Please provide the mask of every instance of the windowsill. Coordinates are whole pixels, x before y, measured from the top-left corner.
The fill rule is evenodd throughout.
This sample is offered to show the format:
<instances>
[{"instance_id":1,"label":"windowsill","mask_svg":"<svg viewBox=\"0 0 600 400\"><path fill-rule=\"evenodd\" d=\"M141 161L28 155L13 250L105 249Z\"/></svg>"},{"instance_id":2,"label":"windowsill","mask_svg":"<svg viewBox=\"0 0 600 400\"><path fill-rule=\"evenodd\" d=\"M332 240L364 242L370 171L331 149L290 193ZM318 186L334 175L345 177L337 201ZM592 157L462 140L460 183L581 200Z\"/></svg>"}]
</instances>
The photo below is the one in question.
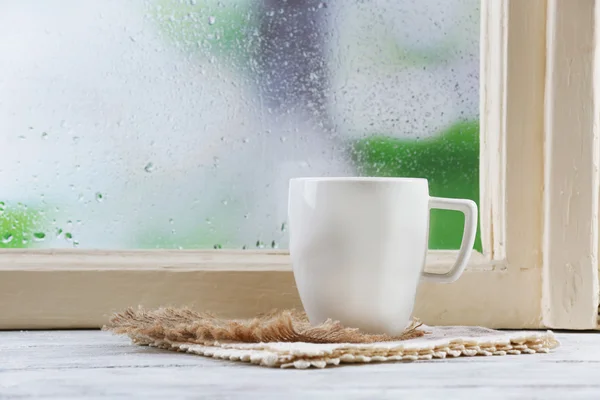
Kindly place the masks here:
<instances>
[{"instance_id":1,"label":"windowsill","mask_svg":"<svg viewBox=\"0 0 600 400\"><path fill-rule=\"evenodd\" d=\"M140 305L149 308L165 306L184 306L213 312L224 317L248 317L274 309L302 308L295 284L289 256L285 251L239 251L223 250L197 251L83 251L13 250L0 253L0 329L45 329L98 328L105 324L112 313ZM538 307L540 296L536 291L518 289L541 286L539 269L530 269L511 274L502 262L491 261L479 253L474 253L465 272L457 282L449 285L424 282L419 289L415 305L415 315L426 323L447 325L456 324L509 328L538 328L542 326ZM434 251L428 255L427 268L428 272L443 273L450 269L456 258L456 252ZM503 294L508 287L520 295L507 298ZM519 309L519 314L511 313L511 309ZM473 298L482 299L473 303Z\"/></svg>"}]
</instances>

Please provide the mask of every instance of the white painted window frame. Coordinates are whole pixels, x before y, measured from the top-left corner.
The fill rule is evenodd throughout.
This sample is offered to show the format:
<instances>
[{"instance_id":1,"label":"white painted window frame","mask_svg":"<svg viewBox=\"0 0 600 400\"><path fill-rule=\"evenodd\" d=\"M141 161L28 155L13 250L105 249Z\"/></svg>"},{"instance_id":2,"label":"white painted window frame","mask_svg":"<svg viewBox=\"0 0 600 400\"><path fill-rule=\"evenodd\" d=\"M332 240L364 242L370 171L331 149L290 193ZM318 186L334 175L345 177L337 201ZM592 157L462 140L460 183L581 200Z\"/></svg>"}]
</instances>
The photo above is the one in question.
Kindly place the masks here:
<instances>
[{"instance_id":1,"label":"white painted window frame","mask_svg":"<svg viewBox=\"0 0 600 400\"><path fill-rule=\"evenodd\" d=\"M598 173L600 108L598 104L599 82L594 77L594 58L599 59L593 15L597 0L482 0L481 67L481 224L484 253L474 253L467 271L458 281L450 285L425 283L421 284L414 314L428 324L474 324L500 328L538 328L595 329L598 303ZM103 326L111 312L130 306L184 305L237 317L249 316L274 308L301 307L294 283L288 253L281 251L159 251L7 250L0 251L0 329L53 328L86 328ZM427 270L442 271L453 265L455 251L429 253Z\"/></svg>"}]
</instances>

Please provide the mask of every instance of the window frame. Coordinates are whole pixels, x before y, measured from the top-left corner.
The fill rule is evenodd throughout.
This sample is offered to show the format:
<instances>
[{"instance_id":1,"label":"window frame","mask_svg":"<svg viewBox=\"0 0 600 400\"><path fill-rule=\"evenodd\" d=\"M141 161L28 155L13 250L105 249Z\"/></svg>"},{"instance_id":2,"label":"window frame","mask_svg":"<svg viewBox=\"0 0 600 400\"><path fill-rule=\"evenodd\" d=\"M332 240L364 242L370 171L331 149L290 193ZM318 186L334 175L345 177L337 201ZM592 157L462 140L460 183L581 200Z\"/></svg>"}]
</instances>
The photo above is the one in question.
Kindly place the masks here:
<instances>
[{"instance_id":1,"label":"window frame","mask_svg":"<svg viewBox=\"0 0 600 400\"><path fill-rule=\"evenodd\" d=\"M450 285L422 282L417 297L414 314L428 324L482 325L497 328L539 328L596 329L598 298L598 160L600 156L599 131L598 76L594 81L594 57L600 60L593 17L580 18L589 15L600 15L595 0L586 0L570 3L554 0L481 0L481 159L480 164L481 196L480 207L483 253L474 253L462 278ZM0 250L0 329L96 328L103 325L111 313L129 306L185 306L212 311L228 317L246 317L275 308L301 308L287 251L205 250L199 251L145 250L134 251L76 250L6 250ZM429 251L426 270L434 272L448 270L455 260L456 251Z\"/></svg>"}]
</instances>

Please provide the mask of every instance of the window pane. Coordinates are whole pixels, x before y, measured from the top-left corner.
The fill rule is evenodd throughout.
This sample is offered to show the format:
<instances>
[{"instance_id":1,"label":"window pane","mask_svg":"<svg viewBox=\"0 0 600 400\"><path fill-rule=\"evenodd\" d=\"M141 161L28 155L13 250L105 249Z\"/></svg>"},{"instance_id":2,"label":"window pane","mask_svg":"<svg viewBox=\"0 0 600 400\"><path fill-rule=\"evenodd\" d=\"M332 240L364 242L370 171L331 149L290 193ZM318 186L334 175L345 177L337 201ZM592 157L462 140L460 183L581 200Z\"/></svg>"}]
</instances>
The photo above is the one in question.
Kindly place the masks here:
<instances>
[{"instance_id":1,"label":"window pane","mask_svg":"<svg viewBox=\"0 0 600 400\"><path fill-rule=\"evenodd\" d=\"M161 248L285 248L287 244L286 219L287 182L290 177L357 175L428 177L432 195L478 199L479 2L475 0L354 0L350 1L278 0L158 0L146 1L4 0L0 21L0 247ZM459 248L463 219L458 213L438 212L432 215L431 248Z\"/></svg>"}]
</instances>

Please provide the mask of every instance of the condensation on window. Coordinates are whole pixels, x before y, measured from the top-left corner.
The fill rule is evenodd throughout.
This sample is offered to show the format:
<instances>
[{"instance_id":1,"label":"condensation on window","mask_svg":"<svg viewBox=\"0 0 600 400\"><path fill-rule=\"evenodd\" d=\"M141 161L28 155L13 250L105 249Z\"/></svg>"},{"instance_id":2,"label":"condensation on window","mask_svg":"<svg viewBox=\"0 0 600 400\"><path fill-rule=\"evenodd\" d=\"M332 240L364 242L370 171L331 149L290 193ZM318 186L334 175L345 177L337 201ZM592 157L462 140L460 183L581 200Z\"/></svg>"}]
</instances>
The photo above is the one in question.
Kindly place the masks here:
<instances>
[{"instance_id":1,"label":"condensation on window","mask_svg":"<svg viewBox=\"0 0 600 400\"><path fill-rule=\"evenodd\" d=\"M478 199L479 115L479 0L343 0L329 1L301 0L110 0L81 2L76 0L4 0L0 17L0 248L207 249L285 248L287 244L287 180L300 176L416 176L428 178L432 195ZM462 232L462 216L438 211L432 217L431 248L458 248Z\"/></svg>"}]
</instances>

